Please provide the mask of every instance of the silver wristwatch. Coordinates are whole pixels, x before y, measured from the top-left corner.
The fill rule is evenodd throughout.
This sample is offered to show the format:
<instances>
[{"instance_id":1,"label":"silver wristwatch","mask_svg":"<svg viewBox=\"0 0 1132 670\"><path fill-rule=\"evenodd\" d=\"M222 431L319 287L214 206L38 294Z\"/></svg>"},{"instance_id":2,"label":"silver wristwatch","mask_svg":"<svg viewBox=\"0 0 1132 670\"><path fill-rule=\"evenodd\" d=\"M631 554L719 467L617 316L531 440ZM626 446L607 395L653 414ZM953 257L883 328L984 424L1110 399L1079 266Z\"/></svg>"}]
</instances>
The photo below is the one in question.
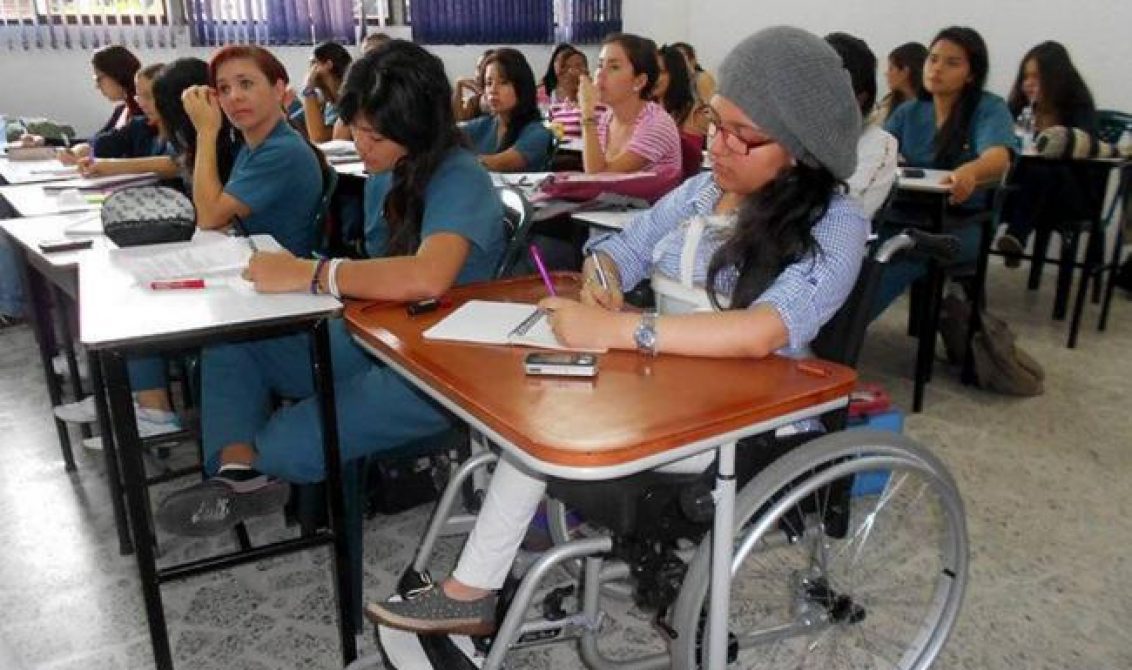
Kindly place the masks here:
<instances>
[{"instance_id":1,"label":"silver wristwatch","mask_svg":"<svg viewBox=\"0 0 1132 670\"><path fill-rule=\"evenodd\" d=\"M652 311L647 311L642 314L641 320L634 333L634 341L639 352L655 356L657 352L656 312Z\"/></svg>"}]
</instances>

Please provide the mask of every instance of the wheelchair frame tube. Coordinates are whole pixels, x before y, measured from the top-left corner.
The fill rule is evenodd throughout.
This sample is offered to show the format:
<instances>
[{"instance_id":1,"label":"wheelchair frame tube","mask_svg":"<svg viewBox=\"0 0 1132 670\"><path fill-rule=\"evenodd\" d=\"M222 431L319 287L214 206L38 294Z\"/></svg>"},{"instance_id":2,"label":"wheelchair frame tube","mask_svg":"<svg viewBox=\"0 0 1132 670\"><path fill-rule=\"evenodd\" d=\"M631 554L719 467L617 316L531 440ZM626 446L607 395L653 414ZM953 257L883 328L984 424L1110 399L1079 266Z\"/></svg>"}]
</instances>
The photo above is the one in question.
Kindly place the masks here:
<instances>
[{"instance_id":1,"label":"wheelchair frame tube","mask_svg":"<svg viewBox=\"0 0 1132 670\"><path fill-rule=\"evenodd\" d=\"M721 444L717 452L718 471L714 495L716 507L712 535L712 573L710 585L710 600L707 627L707 660L706 667L712 670L723 670L727 663L727 644L733 543L734 512L736 488L735 471L735 442Z\"/></svg>"}]
</instances>

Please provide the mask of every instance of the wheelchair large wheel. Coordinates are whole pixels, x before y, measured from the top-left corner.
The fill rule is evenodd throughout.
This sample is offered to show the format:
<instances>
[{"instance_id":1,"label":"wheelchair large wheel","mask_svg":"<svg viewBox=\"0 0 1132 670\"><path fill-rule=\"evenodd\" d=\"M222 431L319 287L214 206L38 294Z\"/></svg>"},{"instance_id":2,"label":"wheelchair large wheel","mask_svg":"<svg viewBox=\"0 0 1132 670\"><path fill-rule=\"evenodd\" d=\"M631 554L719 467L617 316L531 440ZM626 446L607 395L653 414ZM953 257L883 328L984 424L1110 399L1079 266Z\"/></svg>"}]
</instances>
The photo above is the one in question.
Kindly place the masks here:
<instances>
[{"instance_id":1,"label":"wheelchair large wheel","mask_svg":"<svg viewBox=\"0 0 1132 670\"><path fill-rule=\"evenodd\" d=\"M940 652L956 621L968 576L968 546L963 505L952 477L938 459L909 439L894 433L847 431L822 437L795 449L767 467L738 494L735 511L736 541L728 625L729 657L739 668L927 668ZM700 667L710 580L711 535L700 544L675 605L672 622L678 634L671 643L673 668ZM882 477L876 490L849 499L849 530L841 539L826 532L831 485L850 475Z\"/></svg>"}]
</instances>

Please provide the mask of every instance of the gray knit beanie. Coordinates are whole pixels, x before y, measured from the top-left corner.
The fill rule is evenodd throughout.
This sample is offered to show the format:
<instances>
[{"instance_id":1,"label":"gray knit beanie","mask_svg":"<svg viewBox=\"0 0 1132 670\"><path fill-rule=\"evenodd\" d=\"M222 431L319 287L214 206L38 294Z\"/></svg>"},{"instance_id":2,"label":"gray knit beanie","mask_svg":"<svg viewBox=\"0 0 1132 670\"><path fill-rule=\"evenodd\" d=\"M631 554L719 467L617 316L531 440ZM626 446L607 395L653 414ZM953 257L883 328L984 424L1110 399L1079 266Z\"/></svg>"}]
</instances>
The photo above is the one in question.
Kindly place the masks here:
<instances>
[{"instance_id":1,"label":"gray knit beanie","mask_svg":"<svg viewBox=\"0 0 1132 670\"><path fill-rule=\"evenodd\" d=\"M746 38L731 50L720 67L718 93L734 103L764 131L782 145L798 160L812 167L825 166L837 179L847 179L856 169L856 148L861 126L860 112L852 89L849 75L837 53L822 39L801 29L778 25L762 30Z\"/></svg>"}]
</instances>

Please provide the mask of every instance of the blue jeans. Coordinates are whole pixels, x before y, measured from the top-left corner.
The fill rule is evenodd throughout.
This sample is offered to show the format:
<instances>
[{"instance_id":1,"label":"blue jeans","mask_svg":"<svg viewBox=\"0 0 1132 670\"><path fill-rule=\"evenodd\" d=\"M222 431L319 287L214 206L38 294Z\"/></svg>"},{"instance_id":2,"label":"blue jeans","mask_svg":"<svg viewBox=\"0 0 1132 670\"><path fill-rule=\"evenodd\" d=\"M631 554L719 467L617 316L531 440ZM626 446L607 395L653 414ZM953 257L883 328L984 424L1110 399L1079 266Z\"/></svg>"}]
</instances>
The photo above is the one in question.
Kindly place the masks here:
<instances>
[{"instance_id":1,"label":"blue jeans","mask_svg":"<svg viewBox=\"0 0 1132 670\"><path fill-rule=\"evenodd\" d=\"M324 480L325 472L320 415L313 382L309 335L300 334L265 340L213 347L202 352L202 442L206 473L213 474L218 468L220 450L233 443L253 444L257 453L255 469L294 483L309 483ZM351 339L341 319L330 324L330 342L340 450L343 463L449 429L452 419L443 409L392 370L375 361ZM272 396L293 399L295 403L272 410Z\"/></svg>"},{"instance_id":2,"label":"blue jeans","mask_svg":"<svg viewBox=\"0 0 1132 670\"><path fill-rule=\"evenodd\" d=\"M22 317L25 313L25 303L22 270L23 259L14 247L12 241L4 234L0 232L0 315Z\"/></svg>"}]
</instances>

